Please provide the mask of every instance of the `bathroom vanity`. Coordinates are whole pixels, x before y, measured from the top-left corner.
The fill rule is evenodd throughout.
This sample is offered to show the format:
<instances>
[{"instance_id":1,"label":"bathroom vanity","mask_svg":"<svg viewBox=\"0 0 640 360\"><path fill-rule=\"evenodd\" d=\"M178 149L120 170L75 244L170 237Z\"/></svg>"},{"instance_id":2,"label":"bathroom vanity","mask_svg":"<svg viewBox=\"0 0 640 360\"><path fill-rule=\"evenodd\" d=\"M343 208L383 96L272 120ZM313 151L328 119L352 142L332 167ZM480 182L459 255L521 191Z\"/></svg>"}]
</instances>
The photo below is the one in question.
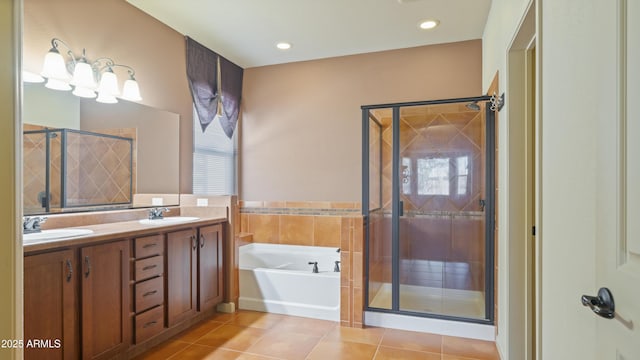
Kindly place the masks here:
<instances>
[{"instance_id":1,"label":"bathroom vanity","mask_svg":"<svg viewBox=\"0 0 640 360\"><path fill-rule=\"evenodd\" d=\"M216 305L223 301L223 266L224 234L227 222L227 217L202 217L195 220L157 224L142 223L138 220L83 226L94 232L90 235L29 244L24 245L24 307L25 340L42 340L46 347L25 349L25 359L93 359L130 358L143 352L214 313Z\"/></svg>"}]
</instances>

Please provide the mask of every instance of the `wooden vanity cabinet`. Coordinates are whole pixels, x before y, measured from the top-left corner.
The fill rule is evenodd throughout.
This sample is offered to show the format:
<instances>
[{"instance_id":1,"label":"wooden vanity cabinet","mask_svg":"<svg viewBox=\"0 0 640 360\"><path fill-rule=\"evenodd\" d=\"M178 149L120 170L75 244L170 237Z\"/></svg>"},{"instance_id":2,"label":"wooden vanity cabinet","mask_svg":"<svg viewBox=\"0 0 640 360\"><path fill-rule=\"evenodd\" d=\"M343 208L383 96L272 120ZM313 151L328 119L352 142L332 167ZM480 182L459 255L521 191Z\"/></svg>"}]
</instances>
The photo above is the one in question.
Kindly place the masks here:
<instances>
[{"instance_id":1,"label":"wooden vanity cabinet","mask_svg":"<svg viewBox=\"0 0 640 360\"><path fill-rule=\"evenodd\" d=\"M223 291L223 248L222 227L219 223L194 229L189 229L173 232L167 234L167 249L166 253L167 263L166 271L167 275L167 323L169 327L195 316L198 311L210 310L222 301Z\"/></svg>"},{"instance_id":2,"label":"wooden vanity cabinet","mask_svg":"<svg viewBox=\"0 0 640 360\"><path fill-rule=\"evenodd\" d=\"M105 359L131 357L185 329L193 323L206 318L223 299L223 224L195 226L167 232L157 231L137 237L100 243L95 245L78 245L71 248L32 255L27 254L24 259L24 317L25 339L51 340L51 347L44 349L25 349L25 359ZM61 341L59 347L55 348L57 338Z\"/></svg>"},{"instance_id":3,"label":"wooden vanity cabinet","mask_svg":"<svg viewBox=\"0 0 640 360\"><path fill-rule=\"evenodd\" d=\"M25 359L52 359L73 360L78 359L78 293L78 275L74 273L77 263L74 250L62 250L38 255L26 256L24 260L24 341L37 339L51 341L50 347L39 349L25 346L24 351ZM55 340L60 340L60 344L56 344Z\"/></svg>"},{"instance_id":4,"label":"wooden vanity cabinet","mask_svg":"<svg viewBox=\"0 0 640 360\"><path fill-rule=\"evenodd\" d=\"M129 282L130 274L129 241L119 241L98 245L80 248L81 276L82 352L82 359L107 359L125 351L131 345L131 324L129 314Z\"/></svg>"},{"instance_id":5,"label":"wooden vanity cabinet","mask_svg":"<svg viewBox=\"0 0 640 360\"><path fill-rule=\"evenodd\" d=\"M195 315L197 310L197 257L198 241L194 228L167 233L166 269L167 285L167 326L171 327Z\"/></svg>"},{"instance_id":6,"label":"wooden vanity cabinet","mask_svg":"<svg viewBox=\"0 0 640 360\"><path fill-rule=\"evenodd\" d=\"M216 224L217 225L205 226L198 229L199 238L198 253L198 311L204 311L213 308L223 300L223 248L222 225Z\"/></svg>"},{"instance_id":7,"label":"wooden vanity cabinet","mask_svg":"<svg viewBox=\"0 0 640 360\"><path fill-rule=\"evenodd\" d=\"M133 239L134 259L133 287L134 291L133 301L134 321L134 344L140 344L162 332L165 328L164 303L165 293L164 265L165 261L164 250L164 234L150 235Z\"/></svg>"}]
</instances>

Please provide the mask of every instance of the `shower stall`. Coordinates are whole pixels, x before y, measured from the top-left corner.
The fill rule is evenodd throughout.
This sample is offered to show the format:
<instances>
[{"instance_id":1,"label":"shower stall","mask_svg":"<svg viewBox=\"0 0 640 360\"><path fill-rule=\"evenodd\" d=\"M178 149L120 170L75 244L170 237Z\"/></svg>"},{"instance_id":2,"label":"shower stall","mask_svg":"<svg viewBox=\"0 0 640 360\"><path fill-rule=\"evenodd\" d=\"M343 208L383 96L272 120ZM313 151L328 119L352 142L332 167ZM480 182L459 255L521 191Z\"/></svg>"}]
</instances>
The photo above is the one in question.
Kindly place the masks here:
<instances>
[{"instance_id":1,"label":"shower stall","mask_svg":"<svg viewBox=\"0 0 640 360\"><path fill-rule=\"evenodd\" d=\"M366 311L387 313L488 324L494 323L494 172L495 167L494 116L487 96L483 97L366 106L362 106L363 138L363 195L362 210L365 218L366 246L365 272L366 276L365 305Z\"/></svg>"}]
</instances>

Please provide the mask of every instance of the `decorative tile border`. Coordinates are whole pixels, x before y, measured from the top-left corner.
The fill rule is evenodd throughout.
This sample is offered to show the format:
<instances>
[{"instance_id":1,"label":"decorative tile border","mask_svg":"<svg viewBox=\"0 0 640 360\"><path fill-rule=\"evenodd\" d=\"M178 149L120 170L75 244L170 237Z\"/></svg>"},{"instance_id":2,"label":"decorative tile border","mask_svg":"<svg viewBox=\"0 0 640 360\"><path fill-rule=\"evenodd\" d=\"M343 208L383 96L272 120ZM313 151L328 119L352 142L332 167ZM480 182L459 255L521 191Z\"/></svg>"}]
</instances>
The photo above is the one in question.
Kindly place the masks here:
<instances>
[{"instance_id":1,"label":"decorative tile border","mask_svg":"<svg viewBox=\"0 0 640 360\"><path fill-rule=\"evenodd\" d=\"M263 208L241 207L239 212L242 214L257 214L280 215L298 215L321 216L355 216L360 215L361 209L327 209L305 208Z\"/></svg>"},{"instance_id":2,"label":"decorative tile border","mask_svg":"<svg viewBox=\"0 0 640 360\"><path fill-rule=\"evenodd\" d=\"M361 213L359 202L337 202L315 201L298 201L294 202L288 201L240 201L240 213L249 214L287 215L327 216L359 216Z\"/></svg>"}]
</instances>

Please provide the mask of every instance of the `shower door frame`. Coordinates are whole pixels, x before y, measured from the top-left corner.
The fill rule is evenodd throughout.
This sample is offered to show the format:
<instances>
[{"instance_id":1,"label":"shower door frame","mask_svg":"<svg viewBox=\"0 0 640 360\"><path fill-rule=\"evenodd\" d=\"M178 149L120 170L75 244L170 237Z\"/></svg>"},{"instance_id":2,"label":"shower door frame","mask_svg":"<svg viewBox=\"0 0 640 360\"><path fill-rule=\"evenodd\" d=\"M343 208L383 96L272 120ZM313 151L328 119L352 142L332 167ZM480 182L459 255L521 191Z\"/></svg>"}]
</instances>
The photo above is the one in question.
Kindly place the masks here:
<instances>
[{"instance_id":1,"label":"shower door frame","mask_svg":"<svg viewBox=\"0 0 640 360\"><path fill-rule=\"evenodd\" d=\"M383 104L361 106L362 118L362 210L364 229L364 285L363 298L365 311L387 313L446 320L451 320L489 325L494 325L495 313L495 281L494 277L495 251L494 237L495 217L495 113L489 106L485 106L485 154L486 158L485 173L485 285L484 289L485 315L483 319L462 317L440 314L400 310L400 222L401 210L399 156L400 158L400 109L406 107L471 102L475 101L488 103L491 97L485 96ZM391 266L392 276L391 284L392 288L391 309L369 307L369 263L370 259L369 238L369 214L373 209L369 209L370 203L369 170L369 135L370 109L392 109L393 118L392 123L392 226L391 236L392 260ZM380 196L382 208L382 181L380 181ZM375 119L374 121L381 129L381 124ZM382 166L379 174L382 176Z\"/></svg>"}]
</instances>

